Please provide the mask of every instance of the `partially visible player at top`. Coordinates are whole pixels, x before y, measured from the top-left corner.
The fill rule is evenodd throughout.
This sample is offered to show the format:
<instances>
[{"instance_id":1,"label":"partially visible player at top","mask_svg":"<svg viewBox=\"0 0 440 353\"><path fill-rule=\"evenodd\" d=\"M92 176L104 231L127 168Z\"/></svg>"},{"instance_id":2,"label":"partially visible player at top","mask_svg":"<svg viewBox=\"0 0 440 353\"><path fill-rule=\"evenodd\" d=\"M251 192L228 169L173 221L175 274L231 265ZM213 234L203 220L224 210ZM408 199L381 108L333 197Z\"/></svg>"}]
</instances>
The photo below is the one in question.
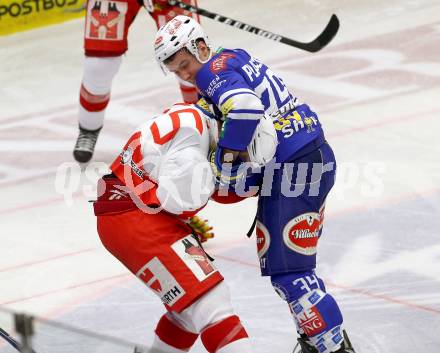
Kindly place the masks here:
<instances>
[{"instance_id":1,"label":"partially visible player at top","mask_svg":"<svg viewBox=\"0 0 440 353\"><path fill-rule=\"evenodd\" d=\"M334 183L336 162L331 148L326 140L318 117L307 104L301 103L288 89L282 79L260 61L242 49L220 49L214 52L201 26L191 18L184 16L177 16L158 30L155 43L155 56L164 69L195 85L208 103L212 104L223 125L216 152L211 155L211 163L216 174L219 187L236 183L256 183L260 188L257 217L257 245L262 275L271 277L272 285L279 295L288 303L299 333L298 343L303 353L350 353L354 352L343 327L342 314L335 300L327 291L321 278L315 273L317 244L323 227L325 200ZM245 160L259 166L256 173L248 175L240 167Z\"/></svg>"},{"instance_id":2,"label":"partially visible player at top","mask_svg":"<svg viewBox=\"0 0 440 353\"><path fill-rule=\"evenodd\" d=\"M74 157L78 162L85 163L92 158L96 142L103 125L105 112L111 96L112 81L118 71L122 61L122 56L128 49L127 39L130 27L142 6L145 7L154 20L158 28L177 15L184 14L191 16L189 12L168 5L167 0L87 0L84 40L85 57L83 67L83 76L80 89L78 121L79 125L79 134L73 151ZM188 103L195 103L197 99L196 89L191 85L179 79L179 84L183 100ZM196 0L183 0L192 5L197 5ZM196 15L195 20L200 21Z\"/></svg>"}]
</instances>

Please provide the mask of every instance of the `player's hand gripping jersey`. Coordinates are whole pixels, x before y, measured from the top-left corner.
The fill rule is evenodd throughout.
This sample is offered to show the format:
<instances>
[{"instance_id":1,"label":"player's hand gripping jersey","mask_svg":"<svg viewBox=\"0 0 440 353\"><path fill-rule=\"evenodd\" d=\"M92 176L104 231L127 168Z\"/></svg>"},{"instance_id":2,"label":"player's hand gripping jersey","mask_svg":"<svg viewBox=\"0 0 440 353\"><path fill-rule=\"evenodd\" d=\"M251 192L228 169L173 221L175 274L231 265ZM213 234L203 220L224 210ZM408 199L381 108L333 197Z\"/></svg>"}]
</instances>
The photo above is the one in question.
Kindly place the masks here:
<instances>
[{"instance_id":1,"label":"player's hand gripping jersey","mask_svg":"<svg viewBox=\"0 0 440 353\"><path fill-rule=\"evenodd\" d=\"M200 110L191 105L177 104L163 114L150 119L142 125L138 131L132 135L118 158L112 163L111 168L113 173L123 185L120 201L132 201L130 207L137 207L151 213L157 213L161 209L184 218L190 217L206 204L214 189L214 179L207 158L210 143L209 122ZM100 199L99 207L106 211L117 210L118 205L125 207L122 203L112 202L114 196L107 186L108 199L106 204L105 197Z\"/></svg>"},{"instance_id":2,"label":"player's hand gripping jersey","mask_svg":"<svg viewBox=\"0 0 440 353\"><path fill-rule=\"evenodd\" d=\"M301 104L296 97L291 94L281 78L277 76L265 65L241 49L228 50L222 49L213 56L202 68L196 76L196 83L202 94L216 105L220 109L224 119L223 129L220 137L219 146L233 150L245 151L252 139L255 130L261 118L265 114L271 117L276 128L279 144L277 148L276 156L277 162L285 162L304 146L323 134L317 115L311 110L307 104Z\"/></svg>"}]
</instances>

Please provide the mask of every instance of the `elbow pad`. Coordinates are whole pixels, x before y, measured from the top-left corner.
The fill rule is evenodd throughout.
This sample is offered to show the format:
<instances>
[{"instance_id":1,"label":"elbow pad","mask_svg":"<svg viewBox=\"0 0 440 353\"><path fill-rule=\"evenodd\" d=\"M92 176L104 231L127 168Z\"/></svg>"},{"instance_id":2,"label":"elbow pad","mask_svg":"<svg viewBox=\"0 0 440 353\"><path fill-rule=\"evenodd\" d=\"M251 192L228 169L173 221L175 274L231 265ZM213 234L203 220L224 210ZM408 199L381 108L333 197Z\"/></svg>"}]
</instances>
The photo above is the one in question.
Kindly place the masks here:
<instances>
[{"instance_id":1,"label":"elbow pad","mask_svg":"<svg viewBox=\"0 0 440 353\"><path fill-rule=\"evenodd\" d=\"M272 119L268 116L264 115L260 120L255 130L254 134L250 143L247 148L247 151L251 162L263 166L269 162L275 155L278 143L278 139L276 130L273 124Z\"/></svg>"}]
</instances>

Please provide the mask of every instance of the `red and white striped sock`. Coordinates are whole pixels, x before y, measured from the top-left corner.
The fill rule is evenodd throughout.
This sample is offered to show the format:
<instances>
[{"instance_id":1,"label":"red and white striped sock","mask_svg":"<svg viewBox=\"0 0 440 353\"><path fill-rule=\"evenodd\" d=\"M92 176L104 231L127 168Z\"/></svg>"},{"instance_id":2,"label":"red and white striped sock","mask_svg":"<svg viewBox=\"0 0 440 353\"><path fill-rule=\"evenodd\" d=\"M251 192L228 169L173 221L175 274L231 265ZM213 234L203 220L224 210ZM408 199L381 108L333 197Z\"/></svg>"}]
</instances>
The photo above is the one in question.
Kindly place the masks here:
<instances>
[{"instance_id":1,"label":"red and white striped sock","mask_svg":"<svg viewBox=\"0 0 440 353\"><path fill-rule=\"evenodd\" d=\"M209 353L250 353L252 350L247 333L242 325L238 316L234 315L228 317L209 326L202 331L201 338L203 344Z\"/></svg>"},{"instance_id":2,"label":"red and white striped sock","mask_svg":"<svg viewBox=\"0 0 440 353\"><path fill-rule=\"evenodd\" d=\"M103 125L105 110L109 102L110 98L110 94L98 95L91 94L83 85L81 85L80 94L79 117L79 125L84 128L88 130L94 130L99 129Z\"/></svg>"},{"instance_id":3,"label":"red and white striped sock","mask_svg":"<svg viewBox=\"0 0 440 353\"><path fill-rule=\"evenodd\" d=\"M84 60L82 84L81 83L79 102L79 125L88 130L95 130L103 126L105 111L110 99L110 95L113 79L118 71L122 61L122 56L114 57L94 57L86 56Z\"/></svg>"},{"instance_id":4,"label":"red and white striped sock","mask_svg":"<svg viewBox=\"0 0 440 353\"><path fill-rule=\"evenodd\" d=\"M198 337L198 334L186 330L176 322L172 318L169 314L164 314L159 321L155 330L156 336L152 347L150 353L160 352L167 353L176 353L187 352L193 345Z\"/></svg>"},{"instance_id":5,"label":"red and white striped sock","mask_svg":"<svg viewBox=\"0 0 440 353\"><path fill-rule=\"evenodd\" d=\"M109 102L110 98L110 93L104 94L98 95L100 94L93 94L87 90L83 83L80 89L80 103L82 107L86 110L90 112L98 112L104 110L107 106Z\"/></svg>"}]
</instances>

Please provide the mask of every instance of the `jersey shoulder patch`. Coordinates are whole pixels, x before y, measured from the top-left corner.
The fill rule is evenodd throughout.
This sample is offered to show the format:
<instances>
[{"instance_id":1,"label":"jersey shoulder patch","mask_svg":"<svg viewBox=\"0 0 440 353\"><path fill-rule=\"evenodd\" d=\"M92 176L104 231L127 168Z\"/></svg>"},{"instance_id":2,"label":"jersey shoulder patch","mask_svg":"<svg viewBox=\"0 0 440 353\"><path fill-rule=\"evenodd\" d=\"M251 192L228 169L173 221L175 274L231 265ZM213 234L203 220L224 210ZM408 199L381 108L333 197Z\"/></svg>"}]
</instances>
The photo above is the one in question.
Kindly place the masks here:
<instances>
[{"instance_id":1,"label":"jersey shoulder patch","mask_svg":"<svg viewBox=\"0 0 440 353\"><path fill-rule=\"evenodd\" d=\"M196 84L204 96L211 98L215 104L218 104L218 98L224 91L231 88L231 83L240 81L241 76L240 69L244 56L249 54L239 49L230 50L224 49L208 61L200 70L196 77Z\"/></svg>"},{"instance_id":2,"label":"jersey shoulder patch","mask_svg":"<svg viewBox=\"0 0 440 353\"><path fill-rule=\"evenodd\" d=\"M218 55L209 63L210 69L210 70L213 74L217 74L227 69L228 67L228 61L236 57L236 54L231 52L225 52L223 51Z\"/></svg>"}]
</instances>

